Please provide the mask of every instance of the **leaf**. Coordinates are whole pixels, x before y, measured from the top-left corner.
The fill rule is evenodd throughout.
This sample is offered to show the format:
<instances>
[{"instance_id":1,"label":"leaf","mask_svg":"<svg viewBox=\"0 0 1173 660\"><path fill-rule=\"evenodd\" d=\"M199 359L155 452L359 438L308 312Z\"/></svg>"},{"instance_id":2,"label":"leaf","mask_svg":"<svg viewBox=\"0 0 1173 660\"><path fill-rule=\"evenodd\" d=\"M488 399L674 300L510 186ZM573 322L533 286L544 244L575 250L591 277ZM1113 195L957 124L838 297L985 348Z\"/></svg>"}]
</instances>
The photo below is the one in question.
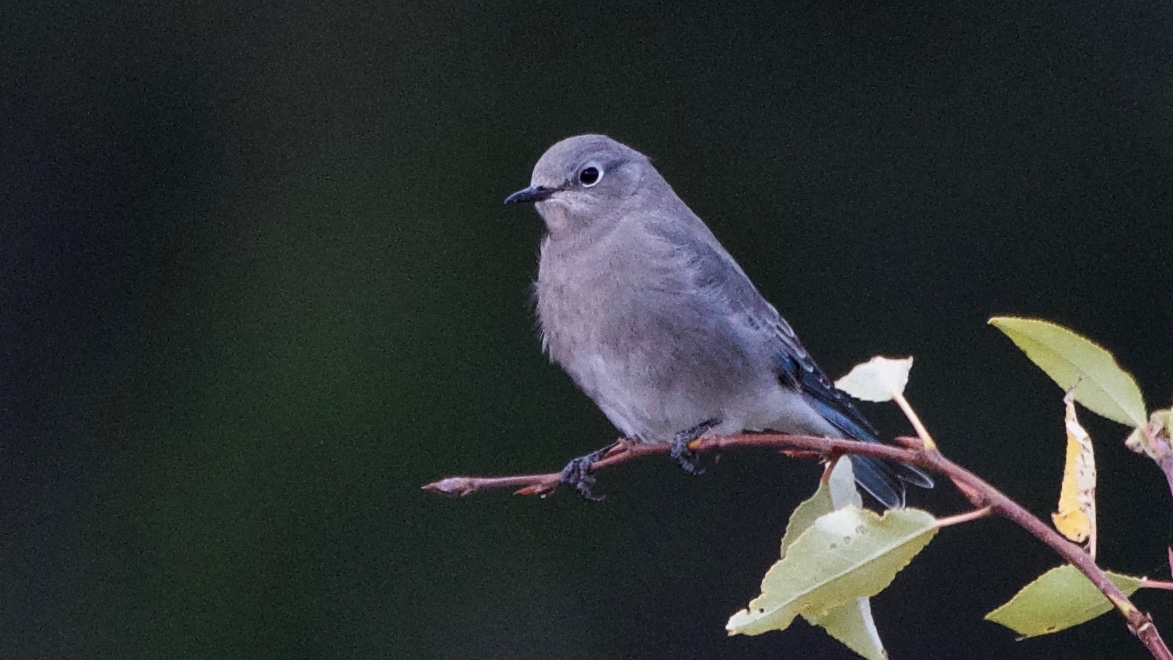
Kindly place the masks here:
<instances>
[{"instance_id":1,"label":"leaf","mask_svg":"<svg viewBox=\"0 0 1173 660\"><path fill-rule=\"evenodd\" d=\"M1135 452L1144 454L1158 461L1170 452L1169 445L1170 438L1173 433L1173 409L1155 411L1151 413L1147 428L1143 427L1136 428L1125 441L1126 447ZM1149 440L1150 435L1155 442Z\"/></svg>"},{"instance_id":2,"label":"leaf","mask_svg":"<svg viewBox=\"0 0 1173 660\"><path fill-rule=\"evenodd\" d=\"M851 461L845 457L837 461L826 481L821 482L814 495L800 504L793 512L782 540L782 557L786 557L787 549L821 516L843 506L862 506L862 499L855 485ZM860 597L834 608L824 616L804 615L808 623L824 628L831 636L867 660L885 660L887 657L873 619L868 597Z\"/></svg>"},{"instance_id":3,"label":"leaf","mask_svg":"<svg viewBox=\"0 0 1173 660\"><path fill-rule=\"evenodd\" d=\"M1053 633L1088 621L1111 610L1113 605L1080 571L1069 563L1049 571L1026 586L1008 602L986 615L986 619L1010 628L1025 638ZM1107 572L1108 577L1126 596L1130 596L1141 586L1142 578Z\"/></svg>"},{"instance_id":4,"label":"leaf","mask_svg":"<svg viewBox=\"0 0 1173 660\"><path fill-rule=\"evenodd\" d=\"M801 535L811 527L818 518L834 510L828 482L820 481L818 488L812 496L798 505L792 513L781 541L781 558L785 558L787 551ZM837 461L835 471L840 470L840 464L844 462L850 464L850 460L845 461ZM851 470L850 466L846 469Z\"/></svg>"},{"instance_id":5,"label":"leaf","mask_svg":"<svg viewBox=\"0 0 1173 660\"><path fill-rule=\"evenodd\" d=\"M830 507L820 513L825 513L848 506L863 507L863 501L855 482L854 467L848 456L837 461L835 466L826 480L830 498Z\"/></svg>"},{"instance_id":6,"label":"leaf","mask_svg":"<svg viewBox=\"0 0 1173 660\"><path fill-rule=\"evenodd\" d=\"M1173 493L1173 409L1153 411L1147 426L1135 429L1125 441L1126 447L1135 452L1146 455L1154 461L1165 476L1171 493Z\"/></svg>"},{"instance_id":7,"label":"leaf","mask_svg":"<svg viewBox=\"0 0 1173 660\"><path fill-rule=\"evenodd\" d=\"M914 358L893 359L876 356L866 363L857 365L847 374L835 382L835 387L860 400L876 402L890 401L897 396L902 395L909 378L909 374Z\"/></svg>"},{"instance_id":8,"label":"leaf","mask_svg":"<svg viewBox=\"0 0 1173 660\"><path fill-rule=\"evenodd\" d=\"M851 505L862 508L862 499L855 486L852 466L849 458L845 457L837 461L828 478L820 483L815 493L809 498L798 505L792 513L781 542L781 556L785 558L787 550L801 534L811 527L818 518L839 508Z\"/></svg>"},{"instance_id":9,"label":"leaf","mask_svg":"<svg viewBox=\"0 0 1173 660\"><path fill-rule=\"evenodd\" d=\"M1096 487L1096 469L1093 448L1090 436L1079 423L1071 392L1063 398L1066 405L1066 423L1067 440L1065 465L1057 513L1052 514L1052 520L1057 530L1074 543L1086 544L1089 553L1094 560L1096 554L1097 536L1095 491Z\"/></svg>"},{"instance_id":10,"label":"leaf","mask_svg":"<svg viewBox=\"0 0 1173 660\"><path fill-rule=\"evenodd\" d=\"M868 660L888 660L872 615L869 598L861 597L833 609L824 616L803 615L809 623L822 627L835 639Z\"/></svg>"},{"instance_id":11,"label":"leaf","mask_svg":"<svg viewBox=\"0 0 1173 660\"><path fill-rule=\"evenodd\" d=\"M822 515L787 548L786 555L768 571L762 582L762 595L750 602L749 608L732 615L726 627L730 634L760 634L769 630L785 630L797 615L825 617L837 607L856 598L873 596L888 586L897 574L937 533L936 520L930 513L915 509L898 509L886 511L882 517L871 511L853 506Z\"/></svg>"},{"instance_id":12,"label":"leaf","mask_svg":"<svg viewBox=\"0 0 1173 660\"><path fill-rule=\"evenodd\" d=\"M1045 321L1012 317L994 317L988 322L1003 332L1038 366L1066 391L1074 390L1075 400L1093 412L1117 422L1134 427L1141 427L1147 420L1143 398L1133 377L1119 366L1109 351L1085 338L1065 328Z\"/></svg>"}]
</instances>

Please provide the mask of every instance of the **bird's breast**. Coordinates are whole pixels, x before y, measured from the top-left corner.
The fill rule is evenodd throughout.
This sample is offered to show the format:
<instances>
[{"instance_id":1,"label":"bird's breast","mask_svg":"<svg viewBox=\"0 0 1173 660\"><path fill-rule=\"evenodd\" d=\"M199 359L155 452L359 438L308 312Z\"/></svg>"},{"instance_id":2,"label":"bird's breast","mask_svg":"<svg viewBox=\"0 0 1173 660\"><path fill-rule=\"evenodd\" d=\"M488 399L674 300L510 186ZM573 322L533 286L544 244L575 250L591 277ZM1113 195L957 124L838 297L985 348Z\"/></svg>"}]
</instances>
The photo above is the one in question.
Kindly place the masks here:
<instances>
[{"instance_id":1,"label":"bird's breast","mask_svg":"<svg viewBox=\"0 0 1173 660\"><path fill-rule=\"evenodd\" d=\"M625 324L632 301L623 299L619 294L619 280L623 275L570 255L562 259L543 250L536 287L536 308L542 334L543 348L551 358L569 370L573 369L576 356L597 352L606 345L616 349L623 348L612 344L621 339L607 329L617 324Z\"/></svg>"},{"instance_id":2,"label":"bird's breast","mask_svg":"<svg viewBox=\"0 0 1173 660\"><path fill-rule=\"evenodd\" d=\"M706 419L728 415L731 401L747 401L746 388L776 388L771 375L755 368L750 352L727 327L730 320L705 292L689 286L680 269L664 267L664 256L645 249L642 256L623 248L606 251L607 259L593 259L590 254L556 251L544 246L536 289L536 304L545 350L608 415L624 432L657 437L670 428L681 430Z\"/></svg>"}]
</instances>

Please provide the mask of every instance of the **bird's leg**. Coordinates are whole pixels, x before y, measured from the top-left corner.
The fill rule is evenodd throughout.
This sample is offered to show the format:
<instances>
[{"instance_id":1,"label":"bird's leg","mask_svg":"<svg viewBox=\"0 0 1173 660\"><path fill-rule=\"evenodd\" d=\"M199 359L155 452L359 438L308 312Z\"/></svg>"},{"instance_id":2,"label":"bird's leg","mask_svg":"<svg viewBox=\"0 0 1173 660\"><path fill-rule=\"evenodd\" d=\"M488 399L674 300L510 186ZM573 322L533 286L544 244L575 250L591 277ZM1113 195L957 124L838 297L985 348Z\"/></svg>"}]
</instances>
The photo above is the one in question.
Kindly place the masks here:
<instances>
[{"instance_id":1,"label":"bird's leg","mask_svg":"<svg viewBox=\"0 0 1173 660\"><path fill-rule=\"evenodd\" d=\"M677 433L672 442L671 457L676 460L687 473L693 475L701 475L705 471L700 466L700 456L688 447L689 443L698 438L721 422L714 418L705 421L693 427Z\"/></svg>"},{"instance_id":2,"label":"bird's leg","mask_svg":"<svg viewBox=\"0 0 1173 660\"><path fill-rule=\"evenodd\" d=\"M597 496L593 493L592 488L596 482L596 478L591 474L591 465L621 443L616 442L590 453L573 459L561 470L561 482L572 487L585 499L592 501L603 501L605 496Z\"/></svg>"}]
</instances>

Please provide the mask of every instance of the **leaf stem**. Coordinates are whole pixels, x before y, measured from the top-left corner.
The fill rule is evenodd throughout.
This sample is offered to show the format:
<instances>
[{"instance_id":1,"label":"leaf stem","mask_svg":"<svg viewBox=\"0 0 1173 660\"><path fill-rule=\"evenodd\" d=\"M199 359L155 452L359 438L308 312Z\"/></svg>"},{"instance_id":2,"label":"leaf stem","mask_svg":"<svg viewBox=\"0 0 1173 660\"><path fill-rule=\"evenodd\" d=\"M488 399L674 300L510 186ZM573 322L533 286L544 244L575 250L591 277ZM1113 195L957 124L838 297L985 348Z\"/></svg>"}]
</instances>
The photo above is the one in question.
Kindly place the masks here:
<instances>
[{"instance_id":1,"label":"leaf stem","mask_svg":"<svg viewBox=\"0 0 1173 660\"><path fill-rule=\"evenodd\" d=\"M895 393L893 399L898 405L911 423L924 444L925 451L933 451L937 449L936 443L922 422L919 417L905 398L902 393Z\"/></svg>"},{"instance_id":2,"label":"leaf stem","mask_svg":"<svg viewBox=\"0 0 1173 660\"><path fill-rule=\"evenodd\" d=\"M989 516L993 513L993 509L987 506L964 513L944 518L938 518L936 523L938 528L942 528L971 521Z\"/></svg>"},{"instance_id":3,"label":"leaf stem","mask_svg":"<svg viewBox=\"0 0 1173 660\"><path fill-rule=\"evenodd\" d=\"M1167 581L1151 580L1153 579L1144 578L1141 582L1141 588L1149 588L1173 591L1173 582Z\"/></svg>"}]
</instances>

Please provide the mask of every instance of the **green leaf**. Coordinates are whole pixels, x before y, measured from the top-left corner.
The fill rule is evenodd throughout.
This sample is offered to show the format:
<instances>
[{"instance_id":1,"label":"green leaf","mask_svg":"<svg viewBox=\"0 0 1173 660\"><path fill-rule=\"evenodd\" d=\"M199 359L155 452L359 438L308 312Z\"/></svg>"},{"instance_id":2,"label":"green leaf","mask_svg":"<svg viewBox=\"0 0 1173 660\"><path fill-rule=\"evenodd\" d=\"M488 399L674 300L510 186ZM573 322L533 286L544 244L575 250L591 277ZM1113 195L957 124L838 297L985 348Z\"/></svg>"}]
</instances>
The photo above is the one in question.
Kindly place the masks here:
<instances>
[{"instance_id":1,"label":"green leaf","mask_svg":"<svg viewBox=\"0 0 1173 660\"><path fill-rule=\"evenodd\" d=\"M1010 628L1025 638L1053 633L1088 621L1111 610L1113 605L1075 566L1066 564L1049 571L1026 586L1008 602L986 615L986 619ZM1108 578L1129 597L1141 586L1142 578L1107 572Z\"/></svg>"},{"instance_id":2,"label":"green leaf","mask_svg":"<svg viewBox=\"0 0 1173 660\"><path fill-rule=\"evenodd\" d=\"M856 365L850 372L835 382L835 387L858 399L873 402L882 402L889 401L902 394L907 384L913 362L913 358L895 359L876 356L866 363Z\"/></svg>"},{"instance_id":3,"label":"green leaf","mask_svg":"<svg viewBox=\"0 0 1173 660\"><path fill-rule=\"evenodd\" d=\"M821 482L814 495L799 505L792 514L782 541L782 557L786 556L787 550L818 518L838 507L853 505L862 507L862 500L855 486L852 466L849 458L843 457L838 460L826 482ZM886 660L887 656L875 625L868 598L862 597L844 603L823 616L803 615L810 624L822 627L833 637L861 656L870 660Z\"/></svg>"},{"instance_id":4,"label":"green leaf","mask_svg":"<svg viewBox=\"0 0 1173 660\"><path fill-rule=\"evenodd\" d=\"M888 660L873 619L869 598L861 597L835 608L824 616L803 615L809 623L822 627L835 639L868 660Z\"/></svg>"},{"instance_id":5,"label":"green leaf","mask_svg":"<svg viewBox=\"0 0 1173 660\"><path fill-rule=\"evenodd\" d=\"M818 518L834 510L828 484L820 481L818 488L812 496L798 505L792 513L781 541L781 557L785 557L788 549L805 531L811 527ZM838 461L835 470L839 470L839 464L845 461Z\"/></svg>"},{"instance_id":6,"label":"green leaf","mask_svg":"<svg viewBox=\"0 0 1173 660\"><path fill-rule=\"evenodd\" d=\"M811 527L818 518L839 508L852 505L862 508L862 499L855 485L852 465L848 456L837 460L831 473L826 481L821 481L815 493L809 498L798 505L792 513L781 542L781 556L785 558L787 550L801 534Z\"/></svg>"},{"instance_id":7,"label":"green leaf","mask_svg":"<svg viewBox=\"0 0 1173 660\"><path fill-rule=\"evenodd\" d=\"M988 322L1003 332L1064 390L1074 390L1075 400L1093 412L1117 422L1134 427L1143 426L1147 420L1143 398L1134 378L1119 366L1109 351L1085 338L1065 328L1045 321L1010 317L994 317Z\"/></svg>"},{"instance_id":8,"label":"green leaf","mask_svg":"<svg viewBox=\"0 0 1173 660\"><path fill-rule=\"evenodd\" d=\"M821 516L787 548L786 555L767 572L762 584L762 595L750 602L749 608L733 615L726 626L729 633L755 635L771 630L783 630L799 615L823 619L838 607L857 598L874 596L888 586L897 574L937 533L936 520L930 513L915 509L896 509L887 511L882 517L868 510L849 506Z\"/></svg>"}]
</instances>

